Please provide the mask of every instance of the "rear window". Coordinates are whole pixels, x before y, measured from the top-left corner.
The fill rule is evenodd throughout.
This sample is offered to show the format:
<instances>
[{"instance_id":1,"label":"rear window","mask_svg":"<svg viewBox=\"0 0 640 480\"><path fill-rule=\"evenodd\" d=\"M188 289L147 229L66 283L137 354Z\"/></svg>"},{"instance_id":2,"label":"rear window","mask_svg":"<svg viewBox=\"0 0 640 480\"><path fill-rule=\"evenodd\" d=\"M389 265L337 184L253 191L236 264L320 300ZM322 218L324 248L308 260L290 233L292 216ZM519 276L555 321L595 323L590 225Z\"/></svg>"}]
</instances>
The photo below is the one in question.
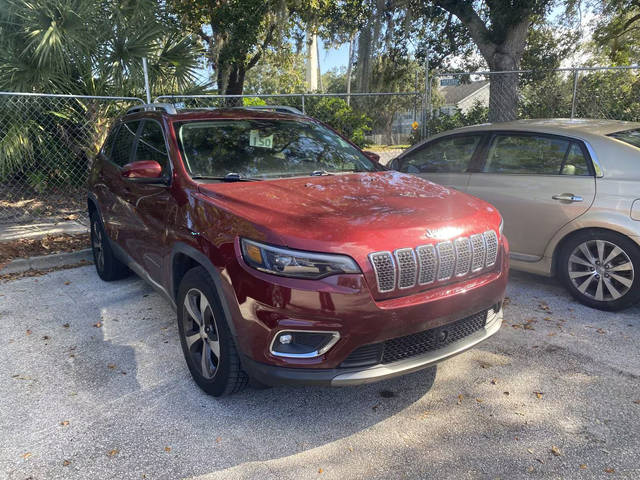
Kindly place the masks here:
<instances>
[{"instance_id":1,"label":"rear window","mask_svg":"<svg viewBox=\"0 0 640 480\"><path fill-rule=\"evenodd\" d=\"M640 129L633 129L609 134L609 136L615 138L631 145L635 147L640 148Z\"/></svg>"}]
</instances>

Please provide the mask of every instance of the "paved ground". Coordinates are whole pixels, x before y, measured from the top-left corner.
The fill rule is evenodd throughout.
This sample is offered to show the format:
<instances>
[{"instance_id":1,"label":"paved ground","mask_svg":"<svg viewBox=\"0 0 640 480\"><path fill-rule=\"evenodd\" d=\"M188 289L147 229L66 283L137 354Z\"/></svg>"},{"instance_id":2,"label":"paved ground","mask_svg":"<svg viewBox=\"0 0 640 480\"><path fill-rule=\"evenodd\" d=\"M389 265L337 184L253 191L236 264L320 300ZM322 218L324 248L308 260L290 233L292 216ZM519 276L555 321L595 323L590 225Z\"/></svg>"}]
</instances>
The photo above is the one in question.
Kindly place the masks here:
<instances>
[{"instance_id":1,"label":"paved ground","mask_svg":"<svg viewBox=\"0 0 640 480\"><path fill-rule=\"evenodd\" d=\"M23 239L39 238L48 235L71 234L88 233L88 226L83 224L80 220L57 221L41 220L37 220L29 224L0 224L0 243Z\"/></svg>"},{"instance_id":2,"label":"paved ground","mask_svg":"<svg viewBox=\"0 0 640 480\"><path fill-rule=\"evenodd\" d=\"M612 315L588 309L571 301L561 287L545 279L515 274L509 288L508 323L487 343L440 365L433 387L426 372L369 386L340 389L302 388L251 389L232 397L216 400L201 393L189 377L177 340L174 314L162 299L136 278L109 284L101 283L90 266L0 284L0 477L14 479L91 478L274 478L505 478L640 478L640 410L640 307Z\"/></svg>"}]
</instances>

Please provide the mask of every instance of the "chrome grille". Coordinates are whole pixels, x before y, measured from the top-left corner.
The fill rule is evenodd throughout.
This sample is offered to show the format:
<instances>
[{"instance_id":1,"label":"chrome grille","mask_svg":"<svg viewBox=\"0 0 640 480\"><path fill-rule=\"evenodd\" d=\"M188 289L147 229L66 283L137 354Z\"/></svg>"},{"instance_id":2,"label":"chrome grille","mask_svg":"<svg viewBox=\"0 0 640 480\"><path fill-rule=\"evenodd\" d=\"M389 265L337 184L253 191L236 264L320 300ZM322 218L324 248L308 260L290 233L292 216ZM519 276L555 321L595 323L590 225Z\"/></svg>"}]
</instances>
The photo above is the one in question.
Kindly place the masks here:
<instances>
[{"instance_id":1,"label":"chrome grille","mask_svg":"<svg viewBox=\"0 0 640 480\"><path fill-rule=\"evenodd\" d=\"M383 293L391 291L395 289L396 279L396 271L392 256L390 252L377 252L369 255L371 263L372 263L376 276L379 292Z\"/></svg>"},{"instance_id":2,"label":"chrome grille","mask_svg":"<svg viewBox=\"0 0 640 480\"><path fill-rule=\"evenodd\" d=\"M417 264L414 250L410 248L404 248L402 249L395 250L394 254L397 261L399 273L398 284L398 289L406 289L415 286L417 274Z\"/></svg>"},{"instance_id":3,"label":"chrome grille","mask_svg":"<svg viewBox=\"0 0 640 480\"><path fill-rule=\"evenodd\" d=\"M497 259L498 247L498 241L496 232L492 230L488 230L483 234L486 245L486 266L489 267L495 264Z\"/></svg>"},{"instance_id":4,"label":"chrome grille","mask_svg":"<svg viewBox=\"0 0 640 480\"><path fill-rule=\"evenodd\" d=\"M471 249L470 240L466 237L462 237L455 240L454 245L455 246L456 262L455 275L458 277L465 275L469 272L472 258L471 257Z\"/></svg>"},{"instance_id":5,"label":"chrome grille","mask_svg":"<svg viewBox=\"0 0 640 480\"><path fill-rule=\"evenodd\" d=\"M459 278L469 274L479 272L496 264L498 253L498 237L496 232L491 229L481 234L475 234L468 237L460 237L451 241L445 241L435 244L422 245L415 248L400 248L393 252L385 251L372 253L368 256L374 269L379 293L386 293L398 289L408 289L414 287L416 283L422 286L437 282L447 281L454 277Z\"/></svg>"},{"instance_id":6,"label":"chrome grille","mask_svg":"<svg viewBox=\"0 0 640 480\"><path fill-rule=\"evenodd\" d=\"M419 261L419 279L418 281L420 285L425 285L434 282L437 269L437 259L435 247L432 245L424 245L416 248Z\"/></svg>"},{"instance_id":7,"label":"chrome grille","mask_svg":"<svg viewBox=\"0 0 640 480\"><path fill-rule=\"evenodd\" d=\"M447 242L442 242L436 245L437 252L439 259L438 275L437 279L441 281L449 279L453 274L455 266L455 251L452 242L446 241Z\"/></svg>"},{"instance_id":8,"label":"chrome grille","mask_svg":"<svg viewBox=\"0 0 640 480\"><path fill-rule=\"evenodd\" d=\"M481 270L485 264L486 248L483 234L475 234L470 237L473 258L471 268L472 273Z\"/></svg>"}]
</instances>

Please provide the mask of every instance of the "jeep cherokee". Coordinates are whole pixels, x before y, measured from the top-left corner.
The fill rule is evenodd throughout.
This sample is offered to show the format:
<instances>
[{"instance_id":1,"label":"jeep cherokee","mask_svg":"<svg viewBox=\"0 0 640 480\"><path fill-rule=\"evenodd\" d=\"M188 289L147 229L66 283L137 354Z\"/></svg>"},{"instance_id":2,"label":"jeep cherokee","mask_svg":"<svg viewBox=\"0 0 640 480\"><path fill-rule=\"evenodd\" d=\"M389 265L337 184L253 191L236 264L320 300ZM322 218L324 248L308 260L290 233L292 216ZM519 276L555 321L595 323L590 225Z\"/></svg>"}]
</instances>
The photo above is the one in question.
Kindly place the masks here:
<instances>
[{"instance_id":1,"label":"jeep cherokee","mask_svg":"<svg viewBox=\"0 0 640 480\"><path fill-rule=\"evenodd\" d=\"M217 396L239 391L252 378L264 384L310 384L339 386L373 382L429 367L488 338L500 328L508 268L508 243L502 232L502 217L489 203L414 176L386 170L372 153L364 152L324 124L303 115L247 108L176 110L173 105L155 104L133 108L112 127L91 169L88 200L93 254L98 275L105 281L121 278L132 270L163 294L176 310L182 350L193 378L205 392Z\"/></svg>"}]
</instances>

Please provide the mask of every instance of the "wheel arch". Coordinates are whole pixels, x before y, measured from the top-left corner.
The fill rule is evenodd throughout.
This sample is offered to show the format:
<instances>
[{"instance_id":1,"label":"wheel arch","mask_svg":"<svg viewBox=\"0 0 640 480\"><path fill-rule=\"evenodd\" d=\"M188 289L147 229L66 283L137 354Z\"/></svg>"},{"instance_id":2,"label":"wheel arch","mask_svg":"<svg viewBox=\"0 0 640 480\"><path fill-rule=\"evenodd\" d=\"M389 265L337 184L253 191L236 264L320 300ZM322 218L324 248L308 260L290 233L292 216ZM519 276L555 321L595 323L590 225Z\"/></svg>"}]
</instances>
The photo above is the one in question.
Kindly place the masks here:
<instances>
[{"instance_id":1,"label":"wheel arch","mask_svg":"<svg viewBox=\"0 0 640 480\"><path fill-rule=\"evenodd\" d=\"M219 299L227 320L227 324L233 336L237 336L235 325L233 321L233 316L223 289L221 276L218 270L213 264L210 259L201 252L193 247L181 242L174 244L172 249L170 263L171 272L170 283L170 293L178 309L178 292L180 284L186 272L195 267L201 267L205 269L209 275Z\"/></svg>"}]
</instances>

